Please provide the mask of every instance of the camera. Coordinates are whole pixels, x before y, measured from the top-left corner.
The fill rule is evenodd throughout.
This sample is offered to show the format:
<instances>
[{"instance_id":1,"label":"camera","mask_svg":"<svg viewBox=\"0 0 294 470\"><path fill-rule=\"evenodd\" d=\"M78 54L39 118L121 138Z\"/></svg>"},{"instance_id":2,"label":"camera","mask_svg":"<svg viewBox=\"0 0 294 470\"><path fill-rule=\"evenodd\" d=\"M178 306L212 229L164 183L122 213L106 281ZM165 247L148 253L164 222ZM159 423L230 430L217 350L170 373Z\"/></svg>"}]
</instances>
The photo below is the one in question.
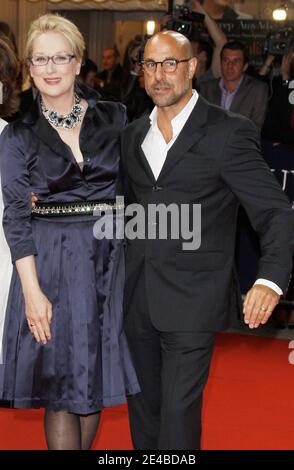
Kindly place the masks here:
<instances>
[{"instance_id":1,"label":"camera","mask_svg":"<svg viewBox=\"0 0 294 470\"><path fill-rule=\"evenodd\" d=\"M172 15L172 20L167 23L167 28L171 30L176 31L184 35L189 38L191 36L193 29L193 23L203 23L205 15L196 12L192 12L188 7L185 1L183 2L179 2L175 1L173 6Z\"/></svg>"},{"instance_id":2,"label":"camera","mask_svg":"<svg viewBox=\"0 0 294 470\"><path fill-rule=\"evenodd\" d=\"M294 31L291 27L278 32L273 32L268 35L265 42L264 48L264 52L269 54L276 55L285 55L294 50Z\"/></svg>"}]
</instances>

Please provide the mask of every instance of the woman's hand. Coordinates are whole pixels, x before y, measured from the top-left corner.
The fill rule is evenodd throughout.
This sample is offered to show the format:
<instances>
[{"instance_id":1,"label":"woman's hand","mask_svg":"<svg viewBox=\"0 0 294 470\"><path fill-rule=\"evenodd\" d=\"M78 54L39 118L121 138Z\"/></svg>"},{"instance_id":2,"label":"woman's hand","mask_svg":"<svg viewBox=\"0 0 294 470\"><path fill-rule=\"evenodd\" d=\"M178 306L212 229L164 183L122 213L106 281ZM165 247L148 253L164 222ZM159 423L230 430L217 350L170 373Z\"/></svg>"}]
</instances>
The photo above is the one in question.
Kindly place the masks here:
<instances>
[{"instance_id":1,"label":"woman's hand","mask_svg":"<svg viewBox=\"0 0 294 470\"><path fill-rule=\"evenodd\" d=\"M39 284L36 270L35 257L31 255L26 257L16 260L15 264L20 278L25 302L25 312L30 330L39 344L41 340L45 345L51 338L50 325L52 317L52 305L42 291Z\"/></svg>"},{"instance_id":2,"label":"woman's hand","mask_svg":"<svg viewBox=\"0 0 294 470\"><path fill-rule=\"evenodd\" d=\"M34 208L36 203L38 200L37 195L36 197L35 193L31 192L31 202L32 208Z\"/></svg>"},{"instance_id":3,"label":"woman's hand","mask_svg":"<svg viewBox=\"0 0 294 470\"><path fill-rule=\"evenodd\" d=\"M44 344L51 340L51 336L50 325L52 317L52 305L47 298L39 288L31 290L28 294L24 293L25 303L25 312L28 323L29 328L38 343L42 342Z\"/></svg>"}]
</instances>

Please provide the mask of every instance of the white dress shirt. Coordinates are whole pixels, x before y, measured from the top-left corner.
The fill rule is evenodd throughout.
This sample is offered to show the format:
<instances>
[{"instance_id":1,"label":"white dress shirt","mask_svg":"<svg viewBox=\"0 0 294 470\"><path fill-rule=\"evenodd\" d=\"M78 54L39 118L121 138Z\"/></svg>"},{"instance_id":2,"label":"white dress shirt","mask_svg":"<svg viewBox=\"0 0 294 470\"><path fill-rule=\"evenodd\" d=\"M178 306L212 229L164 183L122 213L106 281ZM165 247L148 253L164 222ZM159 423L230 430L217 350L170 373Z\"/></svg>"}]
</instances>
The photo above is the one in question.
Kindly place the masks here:
<instances>
[{"instance_id":1,"label":"white dress shirt","mask_svg":"<svg viewBox=\"0 0 294 470\"><path fill-rule=\"evenodd\" d=\"M163 166L166 159L167 153L174 143L182 130L197 102L199 96L196 90L192 91L192 96L183 109L173 118L171 122L173 133L172 139L167 144L157 124L157 107L154 108L149 117L150 118L151 126L142 144L142 149L153 173L156 180L158 179ZM283 291L274 283L268 280L259 278L254 284L265 285L275 291L278 295L282 295Z\"/></svg>"},{"instance_id":2,"label":"white dress shirt","mask_svg":"<svg viewBox=\"0 0 294 470\"><path fill-rule=\"evenodd\" d=\"M150 118L151 126L142 144L142 149L146 157L156 180L160 173L166 158L167 153L174 143L184 126L197 102L199 96L196 90L193 90L193 94L190 100L180 112L173 118L171 122L173 133L172 139L167 144L157 124L157 107L154 108L149 117Z\"/></svg>"}]
</instances>

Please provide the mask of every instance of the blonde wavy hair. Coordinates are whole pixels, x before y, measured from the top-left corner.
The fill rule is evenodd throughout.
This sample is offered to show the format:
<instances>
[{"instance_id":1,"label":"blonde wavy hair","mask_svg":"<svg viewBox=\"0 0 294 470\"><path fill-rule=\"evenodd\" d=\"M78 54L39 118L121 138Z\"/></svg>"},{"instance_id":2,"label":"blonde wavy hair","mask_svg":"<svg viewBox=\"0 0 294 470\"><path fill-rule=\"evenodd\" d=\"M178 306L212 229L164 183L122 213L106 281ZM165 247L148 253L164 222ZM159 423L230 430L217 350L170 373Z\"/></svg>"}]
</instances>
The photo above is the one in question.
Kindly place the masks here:
<instances>
[{"instance_id":1,"label":"blonde wavy hair","mask_svg":"<svg viewBox=\"0 0 294 470\"><path fill-rule=\"evenodd\" d=\"M76 56L77 61L82 61L85 49L85 42L83 37L76 25L69 20L57 14L45 14L32 22L28 32L25 51L27 58L30 58L32 54L34 40L43 33L52 32L60 33L67 39L71 46L73 54Z\"/></svg>"}]
</instances>

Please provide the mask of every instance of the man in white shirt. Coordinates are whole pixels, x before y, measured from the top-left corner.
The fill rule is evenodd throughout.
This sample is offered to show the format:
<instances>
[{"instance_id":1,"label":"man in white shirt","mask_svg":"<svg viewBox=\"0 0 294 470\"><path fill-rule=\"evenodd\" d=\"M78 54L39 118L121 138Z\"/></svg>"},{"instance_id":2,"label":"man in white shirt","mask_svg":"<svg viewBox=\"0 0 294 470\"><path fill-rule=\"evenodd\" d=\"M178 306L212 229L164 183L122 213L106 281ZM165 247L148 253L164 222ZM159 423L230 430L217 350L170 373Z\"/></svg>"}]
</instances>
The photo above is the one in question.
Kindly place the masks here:
<instances>
[{"instance_id":1,"label":"man in white shirt","mask_svg":"<svg viewBox=\"0 0 294 470\"><path fill-rule=\"evenodd\" d=\"M198 249L187 251L183 248L183 237L172 237L172 227L168 225L166 240L159 236L142 239L127 239L125 305L126 311L125 328L142 392L128 400L132 437L136 449L200 449L202 393L207 380L216 331L227 328L232 318L241 307L240 294L234 268L234 249L237 211L241 202L260 237L262 255L260 261L257 281L247 293L243 307L244 321L253 329L267 321L289 281L293 248L294 219L289 202L258 151L258 132L254 125L247 119L209 104L192 89L192 79L195 73L196 59L192 55L190 43L182 34L166 31L154 35L146 45L143 63L146 90L156 105L149 118L144 117L130 125L122 136L123 164L129 178L129 201L142 205L147 213L150 205L176 205L180 209L185 204L192 216L194 204L201 204L201 243Z\"/></svg>"}]
</instances>

